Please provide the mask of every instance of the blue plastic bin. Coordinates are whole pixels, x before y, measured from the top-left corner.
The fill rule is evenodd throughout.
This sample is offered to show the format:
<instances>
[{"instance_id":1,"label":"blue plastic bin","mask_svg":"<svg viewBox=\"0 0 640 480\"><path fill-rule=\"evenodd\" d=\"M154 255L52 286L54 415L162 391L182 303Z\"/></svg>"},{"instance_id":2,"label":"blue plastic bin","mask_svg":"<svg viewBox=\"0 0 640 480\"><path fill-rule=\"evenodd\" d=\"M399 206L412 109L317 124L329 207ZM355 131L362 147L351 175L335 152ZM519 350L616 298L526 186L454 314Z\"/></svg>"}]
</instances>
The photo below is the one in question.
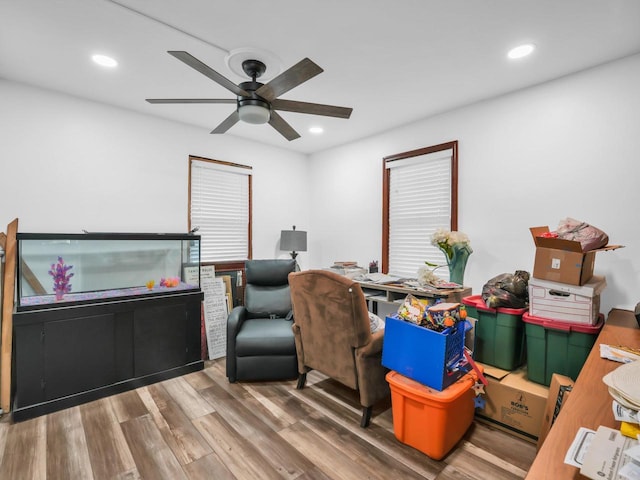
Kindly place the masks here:
<instances>
[{"instance_id":1,"label":"blue plastic bin","mask_svg":"<svg viewBox=\"0 0 640 480\"><path fill-rule=\"evenodd\" d=\"M441 391L461 378L468 370L468 365L464 361L464 342L466 329L471 328L469 322L459 322L449 330L448 334L438 332L392 316L386 318L382 357L382 364L386 367L436 390ZM458 363L464 363L464 367L460 368Z\"/></svg>"}]
</instances>

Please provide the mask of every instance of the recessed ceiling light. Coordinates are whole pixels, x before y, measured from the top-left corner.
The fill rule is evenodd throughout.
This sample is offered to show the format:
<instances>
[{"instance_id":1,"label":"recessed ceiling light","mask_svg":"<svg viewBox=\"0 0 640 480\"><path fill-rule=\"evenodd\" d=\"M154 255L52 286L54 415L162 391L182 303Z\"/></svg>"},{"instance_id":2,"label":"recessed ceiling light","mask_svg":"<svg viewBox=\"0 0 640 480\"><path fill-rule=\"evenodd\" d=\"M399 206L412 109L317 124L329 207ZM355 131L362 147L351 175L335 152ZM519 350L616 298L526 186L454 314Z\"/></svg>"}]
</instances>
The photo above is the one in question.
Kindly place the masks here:
<instances>
[{"instance_id":1,"label":"recessed ceiling light","mask_svg":"<svg viewBox=\"0 0 640 480\"><path fill-rule=\"evenodd\" d=\"M108 56L103 55L99 54L96 54L92 56L92 60L99 65L106 67L116 67L118 64L116 60Z\"/></svg>"},{"instance_id":2,"label":"recessed ceiling light","mask_svg":"<svg viewBox=\"0 0 640 480\"><path fill-rule=\"evenodd\" d=\"M320 134L324 131L322 127L314 126L316 127L311 127L309 128L309 132L313 134Z\"/></svg>"},{"instance_id":3,"label":"recessed ceiling light","mask_svg":"<svg viewBox=\"0 0 640 480\"><path fill-rule=\"evenodd\" d=\"M531 54L535 49L535 45L531 44L523 44L512 49L508 52L507 56L511 59L517 59L525 57Z\"/></svg>"}]
</instances>

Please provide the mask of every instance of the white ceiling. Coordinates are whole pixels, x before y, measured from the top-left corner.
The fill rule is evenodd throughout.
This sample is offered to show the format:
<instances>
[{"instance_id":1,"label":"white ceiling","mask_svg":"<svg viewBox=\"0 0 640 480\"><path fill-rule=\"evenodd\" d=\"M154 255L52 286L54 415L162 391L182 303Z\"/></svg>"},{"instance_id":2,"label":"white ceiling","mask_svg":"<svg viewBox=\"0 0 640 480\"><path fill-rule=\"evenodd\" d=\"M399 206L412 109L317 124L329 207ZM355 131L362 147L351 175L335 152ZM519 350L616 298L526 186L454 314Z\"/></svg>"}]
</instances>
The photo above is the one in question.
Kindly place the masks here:
<instances>
[{"instance_id":1,"label":"white ceiling","mask_svg":"<svg viewBox=\"0 0 640 480\"><path fill-rule=\"evenodd\" d=\"M165 52L184 49L235 83L248 80L230 71L224 59L232 51L245 48L257 49L280 61L282 71L308 56L325 71L280 98L351 107L355 110L349 120L285 112L280 113L303 137L289 142L268 125L235 124L227 133L307 154L363 138L435 114L526 87L640 52L640 0L274 0L221 1L217 0L0 0L0 77L195 125L206 135L233 111L233 104L150 105L144 98L234 98L233 94ZM524 42L534 42L538 48L532 56L515 62L506 58L507 49ZM105 70L89 61L93 53L109 54L119 61L117 69ZM319 136L306 131L312 125L322 125L326 132Z\"/></svg>"}]
</instances>

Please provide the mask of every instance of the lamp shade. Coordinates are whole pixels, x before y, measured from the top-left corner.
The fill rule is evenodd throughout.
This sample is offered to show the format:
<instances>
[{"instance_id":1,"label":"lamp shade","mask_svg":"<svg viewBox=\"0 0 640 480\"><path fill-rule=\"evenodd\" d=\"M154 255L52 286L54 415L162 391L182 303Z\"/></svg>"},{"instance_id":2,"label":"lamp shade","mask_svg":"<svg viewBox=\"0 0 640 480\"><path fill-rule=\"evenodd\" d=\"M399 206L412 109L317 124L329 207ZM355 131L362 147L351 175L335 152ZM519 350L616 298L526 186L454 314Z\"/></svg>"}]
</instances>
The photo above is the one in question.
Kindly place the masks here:
<instances>
[{"instance_id":1,"label":"lamp shade","mask_svg":"<svg viewBox=\"0 0 640 480\"><path fill-rule=\"evenodd\" d=\"M280 250L292 251L296 252L307 251L307 232L303 231L295 230L295 226L293 230L282 230L280 240Z\"/></svg>"}]
</instances>

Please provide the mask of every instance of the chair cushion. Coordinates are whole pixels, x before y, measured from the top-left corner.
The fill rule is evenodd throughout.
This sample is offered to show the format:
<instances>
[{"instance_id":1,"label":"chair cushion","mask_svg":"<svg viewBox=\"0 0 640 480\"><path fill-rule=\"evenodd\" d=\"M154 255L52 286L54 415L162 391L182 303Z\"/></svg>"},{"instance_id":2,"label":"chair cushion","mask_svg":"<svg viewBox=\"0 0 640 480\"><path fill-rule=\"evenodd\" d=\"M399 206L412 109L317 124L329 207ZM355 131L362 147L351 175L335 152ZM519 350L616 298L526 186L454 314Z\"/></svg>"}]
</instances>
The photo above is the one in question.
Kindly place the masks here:
<instances>
[{"instance_id":1,"label":"chair cushion","mask_svg":"<svg viewBox=\"0 0 640 480\"><path fill-rule=\"evenodd\" d=\"M245 305L249 317L257 318L261 317L263 318L268 317L273 314L279 317L286 317L291 310L291 302L290 289L288 284L276 286L264 286L251 284L247 284L245 290Z\"/></svg>"},{"instance_id":2,"label":"chair cushion","mask_svg":"<svg viewBox=\"0 0 640 480\"><path fill-rule=\"evenodd\" d=\"M259 259L245 261L246 284L244 302L250 318L269 317L272 313L279 317L286 317L291 310L291 304L290 291L288 283L288 274L294 271L296 262L292 259Z\"/></svg>"},{"instance_id":3,"label":"chair cushion","mask_svg":"<svg viewBox=\"0 0 640 480\"><path fill-rule=\"evenodd\" d=\"M236 356L243 356L270 355L280 355L295 354L295 342L292 330L292 321L281 318L257 318L245 320L236 338Z\"/></svg>"},{"instance_id":4,"label":"chair cushion","mask_svg":"<svg viewBox=\"0 0 640 480\"><path fill-rule=\"evenodd\" d=\"M245 267L246 283L249 284L267 286L288 285L288 274L294 271L296 262L292 259L262 259L260 260L249 260L245 262Z\"/></svg>"}]
</instances>

